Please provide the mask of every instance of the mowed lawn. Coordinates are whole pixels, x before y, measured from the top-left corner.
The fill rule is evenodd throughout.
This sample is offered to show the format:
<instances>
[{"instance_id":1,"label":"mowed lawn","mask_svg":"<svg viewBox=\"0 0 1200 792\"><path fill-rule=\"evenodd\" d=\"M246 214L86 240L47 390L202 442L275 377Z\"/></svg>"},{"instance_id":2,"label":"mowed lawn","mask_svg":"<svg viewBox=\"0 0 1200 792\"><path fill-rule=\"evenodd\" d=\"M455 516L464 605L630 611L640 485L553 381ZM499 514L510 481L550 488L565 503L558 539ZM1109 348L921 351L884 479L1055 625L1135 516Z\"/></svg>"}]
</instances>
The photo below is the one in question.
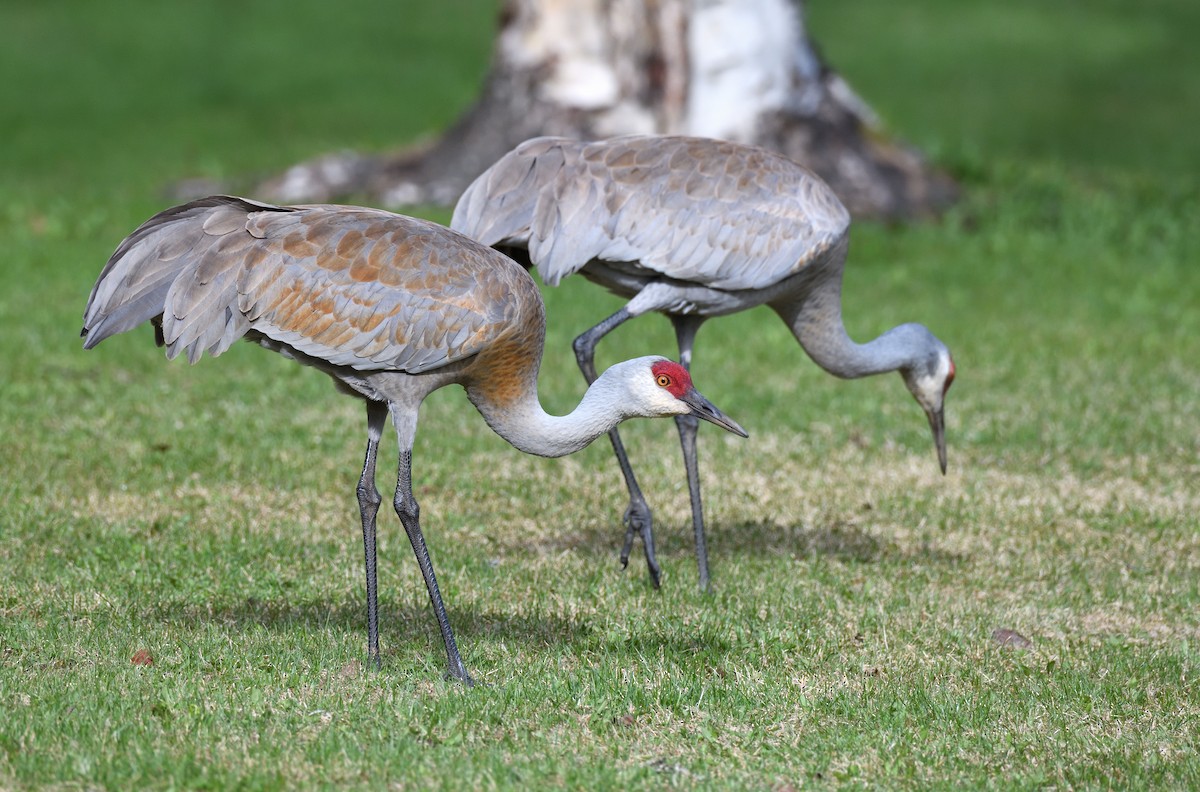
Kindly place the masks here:
<instances>
[{"instance_id":1,"label":"mowed lawn","mask_svg":"<svg viewBox=\"0 0 1200 792\"><path fill-rule=\"evenodd\" d=\"M843 300L850 335L863 341L902 321L923 321L953 349L959 373L947 403L950 474L939 474L925 419L896 375L846 383L820 372L767 309L710 322L700 333L693 373L700 389L752 433L746 441L705 426L700 442L714 592L698 592L684 476L672 423L642 421L623 432L655 515L665 584L653 591L638 548L627 571L617 564L626 495L606 441L561 461L524 456L493 435L457 388L426 403L413 464L423 523L467 666L483 685L471 690L442 681L444 655L412 552L392 512L380 511L381 671L367 667L361 537L354 493L365 440L364 412L319 374L245 344L195 366L165 360L145 327L83 353L77 334L88 290L119 239L172 200L168 189L184 179L241 180L338 148L386 149L433 137L470 104L488 67L496 2L206 3L59 0L0 6L0 708L0 789L565 788L1195 788L1200 786L1200 228L1200 7L1190 0L1125 3L810 1L809 22L826 55L899 134L923 148L962 182L964 199L941 220L894 228L860 221L854 229ZM569 340L620 304L585 281L544 291L550 324L540 386L549 411L568 412L583 392ZM601 366L635 355L675 353L669 323L652 316L625 325L600 347ZM381 453L380 490L391 492L395 448L389 431Z\"/></svg>"}]
</instances>

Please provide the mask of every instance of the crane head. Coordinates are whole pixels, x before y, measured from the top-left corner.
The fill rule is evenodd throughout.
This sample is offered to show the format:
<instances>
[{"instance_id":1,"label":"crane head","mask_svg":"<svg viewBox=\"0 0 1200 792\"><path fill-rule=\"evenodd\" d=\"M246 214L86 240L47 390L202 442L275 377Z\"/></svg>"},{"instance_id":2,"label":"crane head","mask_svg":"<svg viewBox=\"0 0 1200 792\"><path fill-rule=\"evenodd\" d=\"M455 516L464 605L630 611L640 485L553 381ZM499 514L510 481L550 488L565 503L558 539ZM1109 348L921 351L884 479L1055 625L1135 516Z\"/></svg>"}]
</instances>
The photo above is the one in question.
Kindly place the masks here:
<instances>
[{"instance_id":1,"label":"crane head","mask_svg":"<svg viewBox=\"0 0 1200 792\"><path fill-rule=\"evenodd\" d=\"M928 337L928 351L910 365L901 369L901 373L909 390L925 412L931 428L941 470L944 475L947 469L944 417L944 399L955 377L956 368L950 352L942 342L927 331Z\"/></svg>"},{"instance_id":2,"label":"crane head","mask_svg":"<svg viewBox=\"0 0 1200 792\"><path fill-rule=\"evenodd\" d=\"M742 437L748 437L748 433L738 424L726 416L694 387L688 370L680 364L669 360L661 360L650 366L656 387L669 394L687 407L687 413L715 424Z\"/></svg>"},{"instance_id":3,"label":"crane head","mask_svg":"<svg viewBox=\"0 0 1200 792\"><path fill-rule=\"evenodd\" d=\"M712 423L743 437L749 436L744 429L715 406L694 387L688 370L680 364L665 358L652 356L632 360L614 365L601 378L620 378L626 390L621 397L627 416L652 416L691 415Z\"/></svg>"}]
</instances>

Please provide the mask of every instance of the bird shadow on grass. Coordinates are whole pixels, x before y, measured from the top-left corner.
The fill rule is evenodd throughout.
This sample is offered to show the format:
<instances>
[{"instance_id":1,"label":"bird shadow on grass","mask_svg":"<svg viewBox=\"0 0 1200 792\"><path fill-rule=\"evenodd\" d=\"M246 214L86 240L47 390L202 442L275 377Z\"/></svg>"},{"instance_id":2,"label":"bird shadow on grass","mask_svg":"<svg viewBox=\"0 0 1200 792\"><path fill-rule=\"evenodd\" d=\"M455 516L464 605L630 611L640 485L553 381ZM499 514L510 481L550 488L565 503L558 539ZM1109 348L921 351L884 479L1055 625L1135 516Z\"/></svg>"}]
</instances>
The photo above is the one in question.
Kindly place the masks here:
<instances>
[{"instance_id":1,"label":"bird shadow on grass","mask_svg":"<svg viewBox=\"0 0 1200 792\"><path fill-rule=\"evenodd\" d=\"M916 562L953 567L967 561L967 556L937 548L926 541L892 541L885 530L871 530L869 523L832 517L801 525L759 521L709 525L709 550L719 582L721 560L787 558L801 561L826 559L851 564L900 564ZM260 629L274 633L334 631L366 637L365 599L358 594L330 592L328 599L318 594L298 597L282 592L265 597L221 597L211 602L162 600L147 606L143 618L191 630L216 625L238 635ZM526 608L516 603L492 603L450 594L447 603L451 622L460 639L468 645L478 640L512 641L533 647L557 645L596 646L607 641L588 617L572 618L535 606ZM534 545L526 541L501 541L489 549L514 558L569 552L615 565L623 528L616 522L567 532ZM431 609L424 598L401 599L381 597L380 622L385 657L390 648L425 643L439 650L440 639ZM652 630L636 637L638 651L692 652L713 650L711 637ZM686 566L694 554L690 525L664 525L657 529L659 557ZM645 570L640 543L634 549L626 575Z\"/></svg>"},{"instance_id":2,"label":"bird shadow on grass","mask_svg":"<svg viewBox=\"0 0 1200 792\"><path fill-rule=\"evenodd\" d=\"M522 646L517 655L557 656L563 647L570 647L573 654L630 652L652 656L690 656L729 649L726 639L700 631L681 631L651 624L631 635L614 635L589 617L569 618L535 609L520 609L517 605L479 608L466 603L448 606L450 620L468 664L478 657L483 644ZM160 605L153 610L160 620L185 631L203 632L215 623L247 643L264 639L251 637L258 628L271 634L268 643L287 633L314 633L330 629L362 643L363 655L350 657L353 661L365 657L366 640L365 605L355 600L334 604L321 600L290 602L249 598L241 602L210 607ZM437 665L443 657L441 639L430 607L381 602L380 615L381 656L385 667L394 662L409 666L415 655ZM558 649L546 654L550 646Z\"/></svg>"},{"instance_id":3,"label":"bird shadow on grass","mask_svg":"<svg viewBox=\"0 0 1200 792\"><path fill-rule=\"evenodd\" d=\"M260 628L273 632L305 631L316 632L327 629L349 633L360 633L366 641L366 599L350 598L339 602L317 598L294 600L250 597L239 601L202 605L161 602L152 607L145 617L187 629L195 629L210 625L220 625L231 632L242 633ZM593 631L588 624L545 613L521 613L514 609L476 608L470 603L456 604L448 601L447 607L454 630L466 639L490 636L540 645L565 641L585 640ZM396 603L380 598L380 631L383 642L395 645L412 642L431 641L440 645L437 625L428 603Z\"/></svg>"},{"instance_id":4,"label":"bird shadow on grass","mask_svg":"<svg viewBox=\"0 0 1200 792\"><path fill-rule=\"evenodd\" d=\"M813 558L828 558L857 563L881 563L918 559L932 563L954 565L968 560L965 555L941 549L926 541L902 543L888 539L886 533L871 531L867 525L858 521L832 517L809 524L780 524L762 521L742 522L733 524L711 523L707 525L706 536L710 558L722 556ZM515 552L554 552L571 551L601 558L615 558L623 536L623 527L616 521L610 526L596 526L568 532L533 547L531 542L513 542L506 549ZM694 552L691 524L685 525L655 525L656 553L662 559L691 557ZM635 560L644 558L640 540L635 543L630 559L631 569Z\"/></svg>"},{"instance_id":5,"label":"bird shadow on grass","mask_svg":"<svg viewBox=\"0 0 1200 792\"><path fill-rule=\"evenodd\" d=\"M702 631L677 630L653 621L631 635L613 631L611 624L586 612L572 618L536 605L528 606L513 602L494 604L467 601L447 603L450 621L465 653L478 642L513 643L539 652L544 647L570 646L579 651L633 651L649 654L710 652L727 646L725 640ZM207 604L160 601L148 606L138 619L171 626L175 630L202 634L216 627L240 642L261 641L263 631L273 637L291 633L300 634L339 633L366 644L366 602L353 595L340 598L335 594L329 600L318 596L301 599L288 599L285 595L263 598L224 599ZM399 602L380 599L380 633L384 659L393 654L409 655L414 647L427 646L432 658L441 655L441 641L431 608L427 602Z\"/></svg>"},{"instance_id":6,"label":"bird shadow on grass","mask_svg":"<svg viewBox=\"0 0 1200 792\"><path fill-rule=\"evenodd\" d=\"M726 526L716 525L710 533L710 551L714 545L728 555L762 556L771 555L798 558L829 558L858 563L883 563L917 559L934 564L957 565L967 560L965 555L939 548L927 541L900 543L889 538L885 532L876 534L857 522L831 518L811 526L783 525L761 522L749 522Z\"/></svg>"}]
</instances>

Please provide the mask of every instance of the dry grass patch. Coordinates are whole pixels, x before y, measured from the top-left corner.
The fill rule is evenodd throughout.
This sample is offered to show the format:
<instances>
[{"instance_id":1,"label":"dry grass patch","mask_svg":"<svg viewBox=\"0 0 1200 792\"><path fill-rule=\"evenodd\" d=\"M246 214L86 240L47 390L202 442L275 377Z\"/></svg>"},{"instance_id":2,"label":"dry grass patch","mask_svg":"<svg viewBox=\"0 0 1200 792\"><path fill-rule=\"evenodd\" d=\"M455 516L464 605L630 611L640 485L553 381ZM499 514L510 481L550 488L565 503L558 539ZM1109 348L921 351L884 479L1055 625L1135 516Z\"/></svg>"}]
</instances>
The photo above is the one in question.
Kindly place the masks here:
<instances>
[{"instance_id":1,"label":"dry grass patch","mask_svg":"<svg viewBox=\"0 0 1200 792\"><path fill-rule=\"evenodd\" d=\"M146 530L185 517L200 530L228 532L231 528L279 540L295 536L296 526L302 526L307 535L315 539L333 540L344 536L346 523L356 524L356 508L318 491L269 489L251 484L225 481L207 482L200 472L189 474L183 483L150 491L135 492L130 490L86 491L82 504L72 509L74 519L96 519L109 525Z\"/></svg>"}]
</instances>

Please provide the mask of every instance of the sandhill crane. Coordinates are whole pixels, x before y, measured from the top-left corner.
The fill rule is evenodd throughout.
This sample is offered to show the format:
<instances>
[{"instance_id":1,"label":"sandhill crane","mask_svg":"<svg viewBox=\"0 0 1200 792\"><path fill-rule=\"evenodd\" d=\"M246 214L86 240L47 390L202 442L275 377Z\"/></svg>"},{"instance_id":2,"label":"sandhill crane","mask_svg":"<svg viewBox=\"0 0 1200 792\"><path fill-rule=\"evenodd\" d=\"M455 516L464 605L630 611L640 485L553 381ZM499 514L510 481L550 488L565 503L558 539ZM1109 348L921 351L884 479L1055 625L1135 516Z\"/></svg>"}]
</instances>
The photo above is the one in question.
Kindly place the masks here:
<instances>
[{"instance_id":1,"label":"sandhill crane","mask_svg":"<svg viewBox=\"0 0 1200 792\"><path fill-rule=\"evenodd\" d=\"M444 641L450 677L472 684L457 648L421 530L410 472L419 405L431 391L459 383L492 429L521 451L555 458L578 450L628 417L692 414L744 436L745 432L696 391L685 368L661 357L643 357L614 365L589 387L578 407L567 416L551 416L540 407L536 383L545 333L544 307L536 286L526 271L505 256L434 223L372 209L338 206L275 206L234 197L214 196L165 210L148 220L119 245L93 287L84 315L85 349L149 320L169 359L184 353L193 364L205 351L216 357L241 337L331 375L340 390L366 401L367 449L357 492L364 541L370 657L379 663L376 575L376 517L381 498L375 484L376 454L386 418L390 413L400 448L394 507L412 544Z\"/></svg>"},{"instance_id":2,"label":"sandhill crane","mask_svg":"<svg viewBox=\"0 0 1200 792\"><path fill-rule=\"evenodd\" d=\"M848 337L841 318L840 297L850 218L842 204L822 180L804 167L764 149L711 139L635 135L588 143L552 137L530 139L502 157L470 185L457 203L450 226L533 267L550 286L575 271L630 302L574 340L574 351L587 381L595 379L594 348L601 338L632 317L653 311L667 315L674 326L682 365L689 368L696 331L706 319L767 304L784 320L808 355L828 373L848 379L897 370L929 419L942 472L946 469L943 402L956 370L947 347L921 324L903 324L860 346ZM650 515L616 428L609 434L630 494L621 562L626 565L635 530L641 535L654 585L660 584ZM697 422L688 416L676 417L688 477L700 586L707 589L709 577L696 455Z\"/></svg>"}]
</instances>

